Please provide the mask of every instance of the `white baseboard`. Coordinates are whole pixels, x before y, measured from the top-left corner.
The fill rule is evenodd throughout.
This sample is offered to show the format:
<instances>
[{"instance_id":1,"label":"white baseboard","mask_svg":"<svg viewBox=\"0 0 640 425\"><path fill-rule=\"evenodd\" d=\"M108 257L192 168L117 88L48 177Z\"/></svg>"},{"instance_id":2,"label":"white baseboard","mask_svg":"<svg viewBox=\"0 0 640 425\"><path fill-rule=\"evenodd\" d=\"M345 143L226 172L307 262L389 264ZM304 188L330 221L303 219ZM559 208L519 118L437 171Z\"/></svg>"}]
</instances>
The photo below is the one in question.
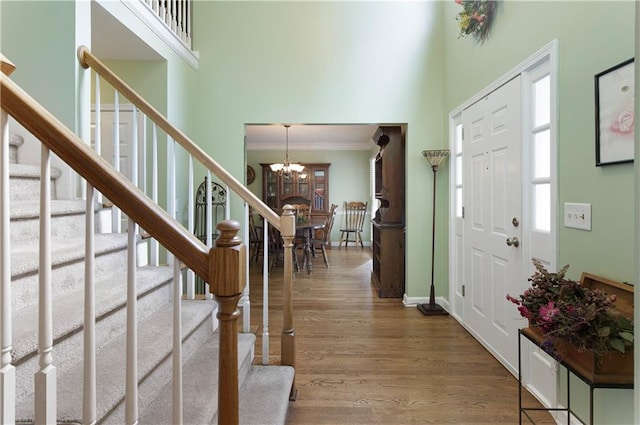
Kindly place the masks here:
<instances>
[{"instance_id":1,"label":"white baseboard","mask_svg":"<svg viewBox=\"0 0 640 425\"><path fill-rule=\"evenodd\" d=\"M407 307L417 307L418 304L425 304L429 303L429 297L409 297L404 293L403 300L403 304ZM450 306L448 300L442 297L436 297L436 303L443 307L446 311L450 312Z\"/></svg>"},{"instance_id":2,"label":"white baseboard","mask_svg":"<svg viewBox=\"0 0 640 425\"><path fill-rule=\"evenodd\" d=\"M564 411L558 411L556 412L549 412L552 413L556 413L555 417L554 418L557 424L567 424L567 417L568 413ZM583 423L582 421L572 414L571 413L570 424L571 425L582 425ZM562 409L566 408L566 407L559 403L558 408Z\"/></svg>"}]
</instances>

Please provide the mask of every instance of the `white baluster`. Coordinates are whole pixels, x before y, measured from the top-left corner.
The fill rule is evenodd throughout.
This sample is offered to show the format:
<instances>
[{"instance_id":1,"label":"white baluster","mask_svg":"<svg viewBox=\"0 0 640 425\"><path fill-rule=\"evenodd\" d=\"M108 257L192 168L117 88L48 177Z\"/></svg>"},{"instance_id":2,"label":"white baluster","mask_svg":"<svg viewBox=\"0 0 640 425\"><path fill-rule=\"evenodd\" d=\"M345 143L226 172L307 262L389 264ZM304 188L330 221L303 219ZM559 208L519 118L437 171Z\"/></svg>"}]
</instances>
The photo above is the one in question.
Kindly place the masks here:
<instances>
[{"instance_id":1,"label":"white baluster","mask_svg":"<svg viewBox=\"0 0 640 425\"><path fill-rule=\"evenodd\" d=\"M225 199L225 220L230 220L230 211L231 207L230 200L230 194L229 187L227 186L225 186L226 195L227 195Z\"/></svg>"},{"instance_id":2,"label":"white baluster","mask_svg":"<svg viewBox=\"0 0 640 425\"><path fill-rule=\"evenodd\" d=\"M102 156L101 145L101 99L100 82L100 78L99 74L95 73L95 108L94 112L95 116L94 122L95 120L94 149L98 156ZM103 205L103 195L98 192L97 197L97 201L99 205Z\"/></svg>"},{"instance_id":3,"label":"white baluster","mask_svg":"<svg viewBox=\"0 0 640 425\"><path fill-rule=\"evenodd\" d=\"M193 156L189 154L188 185L188 227L189 231L193 232L195 227L194 226L194 171ZM195 299L195 273L190 268L187 272L187 286L186 291L187 295L187 299Z\"/></svg>"},{"instance_id":4,"label":"white baluster","mask_svg":"<svg viewBox=\"0 0 640 425\"><path fill-rule=\"evenodd\" d=\"M186 0L186 12L185 29L186 37L185 42L190 49L191 49L191 15L191 11L192 5L191 0Z\"/></svg>"},{"instance_id":5,"label":"white baluster","mask_svg":"<svg viewBox=\"0 0 640 425\"><path fill-rule=\"evenodd\" d=\"M206 188L205 206L206 216L206 244L210 249L213 245L212 234L213 236L213 225L211 201L212 195L212 179L211 173L208 169L207 173ZM205 282L205 299L212 299L213 297L210 291L209 287L209 283Z\"/></svg>"},{"instance_id":6,"label":"white baluster","mask_svg":"<svg viewBox=\"0 0 640 425\"><path fill-rule=\"evenodd\" d=\"M138 347L137 324L137 314L136 267L137 261L136 257L137 225L131 218L127 218L128 226L127 267L127 299L126 320L127 320L126 371L125 424L137 424L138 420L138 370L137 357Z\"/></svg>"},{"instance_id":7,"label":"white baluster","mask_svg":"<svg viewBox=\"0 0 640 425\"><path fill-rule=\"evenodd\" d=\"M180 36L183 43L186 43L187 38L186 37L187 14L187 2L186 0L182 0L181 3L181 23L180 27L181 29Z\"/></svg>"},{"instance_id":8,"label":"white baluster","mask_svg":"<svg viewBox=\"0 0 640 425\"><path fill-rule=\"evenodd\" d=\"M38 340L39 362L38 369L34 376L35 386L35 424L56 423L56 369L53 365L53 344L51 266L51 194L50 151L46 146L42 145L41 152L41 177L40 198L39 261L38 330Z\"/></svg>"},{"instance_id":9,"label":"white baluster","mask_svg":"<svg viewBox=\"0 0 640 425\"><path fill-rule=\"evenodd\" d=\"M176 6L177 6L176 15L176 30L175 32L178 37L181 40L183 40L182 36L183 16L183 2L182 0L178 0Z\"/></svg>"},{"instance_id":10,"label":"white baluster","mask_svg":"<svg viewBox=\"0 0 640 425\"><path fill-rule=\"evenodd\" d=\"M170 138L167 142L167 168L166 166L167 174L167 205L166 212L172 217L176 217L176 196L175 181L176 175L175 171L176 161L176 142ZM172 264L171 260L174 256L168 256L169 264Z\"/></svg>"},{"instance_id":11,"label":"white baluster","mask_svg":"<svg viewBox=\"0 0 640 425\"><path fill-rule=\"evenodd\" d=\"M138 179L139 167L139 149L138 126L138 109L134 105L132 113L132 137L131 156L130 160L131 166L131 174L130 178L134 186L138 187L139 177Z\"/></svg>"},{"instance_id":12,"label":"white baluster","mask_svg":"<svg viewBox=\"0 0 640 425\"><path fill-rule=\"evenodd\" d=\"M172 259L174 272L173 281L173 336L172 373L173 377L172 388L172 423L177 424L182 424L182 346L181 315L182 280L181 271L181 261L173 255L169 255ZM168 175L169 205L168 212L171 217L177 220L176 187L176 152L177 144L173 139L168 144L168 153L171 152L172 159L168 168Z\"/></svg>"},{"instance_id":13,"label":"white baluster","mask_svg":"<svg viewBox=\"0 0 640 425\"><path fill-rule=\"evenodd\" d=\"M154 203L158 205L158 152L157 129L157 125L153 122L152 131L152 176L151 178L152 192L151 196ZM155 266L159 266L159 245L156 239L152 239L150 246L150 253L151 265Z\"/></svg>"},{"instance_id":14,"label":"white baluster","mask_svg":"<svg viewBox=\"0 0 640 425\"><path fill-rule=\"evenodd\" d=\"M262 346L262 360L264 365L268 365L269 361L269 300L268 291L269 287L268 270L268 260L269 256L268 249L268 228L269 224L265 217L263 220L263 323Z\"/></svg>"},{"instance_id":15,"label":"white baluster","mask_svg":"<svg viewBox=\"0 0 640 425\"><path fill-rule=\"evenodd\" d=\"M139 181L139 185L142 190L145 194L148 194L147 175L147 116L143 114L142 117L142 141L140 150L142 158L140 162Z\"/></svg>"},{"instance_id":16,"label":"white baluster","mask_svg":"<svg viewBox=\"0 0 640 425\"><path fill-rule=\"evenodd\" d=\"M174 263L173 310L173 340L172 363L172 424L183 424L183 392L182 359L182 342L181 309L182 279L180 261L176 259Z\"/></svg>"},{"instance_id":17,"label":"white baluster","mask_svg":"<svg viewBox=\"0 0 640 425\"><path fill-rule=\"evenodd\" d=\"M116 171L120 173L120 128L119 105L119 94L117 90L114 93L114 120L113 143L113 166ZM119 208L112 206L112 231L115 233L122 233L121 218L122 214Z\"/></svg>"},{"instance_id":18,"label":"white baluster","mask_svg":"<svg viewBox=\"0 0 640 425\"><path fill-rule=\"evenodd\" d=\"M238 304L242 309L242 320L243 332L250 332L250 312L249 289L249 283L244 288L243 292ZM244 241L250 241L249 230L249 218L250 210L249 206L245 201L244 206L245 215L244 232ZM247 255L245 263L245 275L249 280L249 265L251 261L251 255Z\"/></svg>"},{"instance_id":19,"label":"white baluster","mask_svg":"<svg viewBox=\"0 0 640 425\"><path fill-rule=\"evenodd\" d=\"M175 0L171 0L171 28L174 33L177 34L177 14L178 16L177 9L177 1Z\"/></svg>"},{"instance_id":20,"label":"white baluster","mask_svg":"<svg viewBox=\"0 0 640 425\"><path fill-rule=\"evenodd\" d=\"M84 321L84 327L83 388L83 424L95 424L97 416L96 375L95 317L95 238L94 234L95 224L95 213L94 209L95 189L87 182L86 187L86 194L85 259Z\"/></svg>"},{"instance_id":21,"label":"white baluster","mask_svg":"<svg viewBox=\"0 0 640 425\"><path fill-rule=\"evenodd\" d=\"M0 195L1 199L0 212L0 236L1 240L0 253L0 327L1 353L0 376L0 422L4 424L11 424L15 422L15 367L11 364L12 336L11 281L10 246L10 223L9 172L9 140L8 115L4 110L0 110L1 139L0 144Z\"/></svg>"}]
</instances>

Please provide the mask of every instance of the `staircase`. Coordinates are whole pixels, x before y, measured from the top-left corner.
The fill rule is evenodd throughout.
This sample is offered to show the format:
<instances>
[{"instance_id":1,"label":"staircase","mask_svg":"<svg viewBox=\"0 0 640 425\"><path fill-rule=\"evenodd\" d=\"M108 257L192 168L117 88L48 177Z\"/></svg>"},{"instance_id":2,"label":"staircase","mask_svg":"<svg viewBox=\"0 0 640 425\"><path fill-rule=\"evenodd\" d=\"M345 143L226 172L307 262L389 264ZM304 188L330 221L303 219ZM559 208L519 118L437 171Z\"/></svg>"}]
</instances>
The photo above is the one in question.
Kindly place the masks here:
<instances>
[{"instance_id":1,"label":"staircase","mask_svg":"<svg viewBox=\"0 0 640 425\"><path fill-rule=\"evenodd\" d=\"M53 311L53 361L57 377L57 417L59 423L83 423L83 353L85 201L55 200L55 180L61 173L52 169L51 244ZM16 422L32 424L34 413L34 374L38 367L38 289L39 190L40 167L18 164L21 138L13 136L10 140L10 213L13 346L12 357L16 372ZM95 243L96 341L97 423L125 423L126 300L127 296L127 234L102 234L96 228ZM172 305L173 267L141 265L137 267L138 397L139 424L172 424ZM183 420L185 424L216 423L218 392L225 389L218 389L218 338L215 301L207 300L182 300L182 354ZM238 335L238 356L241 424L284 424L294 375L293 368L286 366L253 366L255 335L245 333ZM100 214L103 208L96 204L95 213Z\"/></svg>"}]
</instances>

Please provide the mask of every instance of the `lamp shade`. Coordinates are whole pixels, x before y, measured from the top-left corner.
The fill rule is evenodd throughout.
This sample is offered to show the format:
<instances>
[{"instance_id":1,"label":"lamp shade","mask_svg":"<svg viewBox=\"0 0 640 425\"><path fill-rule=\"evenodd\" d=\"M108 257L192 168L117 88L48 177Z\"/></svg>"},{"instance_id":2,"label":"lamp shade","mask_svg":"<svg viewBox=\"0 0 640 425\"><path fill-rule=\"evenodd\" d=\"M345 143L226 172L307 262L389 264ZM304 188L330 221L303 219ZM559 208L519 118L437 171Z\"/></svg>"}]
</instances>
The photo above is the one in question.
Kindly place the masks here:
<instances>
[{"instance_id":1,"label":"lamp shade","mask_svg":"<svg viewBox=\"0 0 640 425\"><path fill-rule=\"evenodd\" d=\"M446 160L449 155L449 149L444 149L442 150L426 150L422 151L422 154L432 167L437 167Z\"/></svg>"}]
</instances>

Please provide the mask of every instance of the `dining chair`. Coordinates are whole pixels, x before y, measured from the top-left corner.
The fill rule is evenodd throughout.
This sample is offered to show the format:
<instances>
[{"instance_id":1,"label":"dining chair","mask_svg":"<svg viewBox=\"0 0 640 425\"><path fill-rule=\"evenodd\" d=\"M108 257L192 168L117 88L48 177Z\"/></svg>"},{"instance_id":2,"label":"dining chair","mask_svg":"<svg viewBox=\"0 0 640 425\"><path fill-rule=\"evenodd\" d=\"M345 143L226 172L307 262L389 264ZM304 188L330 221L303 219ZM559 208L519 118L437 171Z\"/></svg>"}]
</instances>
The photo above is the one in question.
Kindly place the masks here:
<instances>
[{"instance_id":1,"label":"dining chair","mask_svg":"<svg viewBox=\"0 0 640 425\"><path fill-rule=\"evenodd\" d=\"M291 196L284 198L282 198L281 202L282 206L286 205L287 204L291 205L298 204L303 204L309 206L311 206L311 202L310 198L308 198L301 196L297 196L293 195L295 196Z\"/></svg>"},{"instance_id":2,"label":"dining chair","mask_svg":"<svg viewBox=\"0 0 640 425\"><path fill-rule=\"evenodd\" d=\"M262 226L256 226L254 220L254 216L251 212L249 215L249 242L250 262L257 262L262 251L263 243Z\"/></svg>"},{"instance_id":3,"label":"dining chair","mask_svg":"<svg viewBox=\"0 0 640 425\"><path fill-rule=\"evenodd\" d=\"M324 262L326 267L329 268L329 263L327 257L326 251L326 247L330 240L330 236L333 225L337 211L338 205L333 203L330 207L329 214L326 220L323 228L319 229L314 232L314 237L310 240L311 245L312 253L315 257L315 249L318 248L321 250L323 257Z\"/></svg>"},{"instance_id":4,"label":"dining chair","mask_svg":"<svg viewBox=\"0 0 640 425\"><path fill-rule=\"evenodd\" d=\"M296 223L306 223L310 222L311 218L311 210L310 205L306 204L290 204L293 208L294 214L296 218ZM305 238L304 235L296 234L293 240L294 271L299 271L298 249L304 249Z\"/></svg>"},{"instance_id":5,"label":"dining chair","mask_svg":"<svg viewBox=\"0 0 640 425\"><path fill-rule=\"evenodd\" d=\"M281 202L282 206L287 205L287 204L292 206L294 211L294 215L296 216L296 220L309 221L311 217L311 200L302 196L298 196L294 195L282 199Z\"/></svg>"},{"instance_id":6,"label":"dining chair","mask_svg":"<svg viewBox=\"0 0 640 425\"><path fill-rule=\"evenodd\" d=\"M277 265L281 265L284 257L284 242L279 230L269 224L268 231L269 234L268 245L270 259L269 266L269 272ZM298 272L300 268L298 257L296 254L296 238L294 237L292 250L293 252L293 267L295 272ZM302 241L299 246L302 246Z\"/></svg>"},{"instance_id":7,"label":"dining chair","mask_svg":"<svg viewBox=\"0 0 640 425\"><path fill-rule=\"evenodd\" d=\"M358 248L358 242L363 249L364 249L362 234L365 217L367 209L367 202L352 201L348 202L345 201L345 208L344 213L345 217L344 226L340 229L341 235L339 246L339 250L344 241L346 249L349 241L355 242L356 248ZM353 234L354 239L349 239L350 234Z\"/></svg>"}]
</instances>

